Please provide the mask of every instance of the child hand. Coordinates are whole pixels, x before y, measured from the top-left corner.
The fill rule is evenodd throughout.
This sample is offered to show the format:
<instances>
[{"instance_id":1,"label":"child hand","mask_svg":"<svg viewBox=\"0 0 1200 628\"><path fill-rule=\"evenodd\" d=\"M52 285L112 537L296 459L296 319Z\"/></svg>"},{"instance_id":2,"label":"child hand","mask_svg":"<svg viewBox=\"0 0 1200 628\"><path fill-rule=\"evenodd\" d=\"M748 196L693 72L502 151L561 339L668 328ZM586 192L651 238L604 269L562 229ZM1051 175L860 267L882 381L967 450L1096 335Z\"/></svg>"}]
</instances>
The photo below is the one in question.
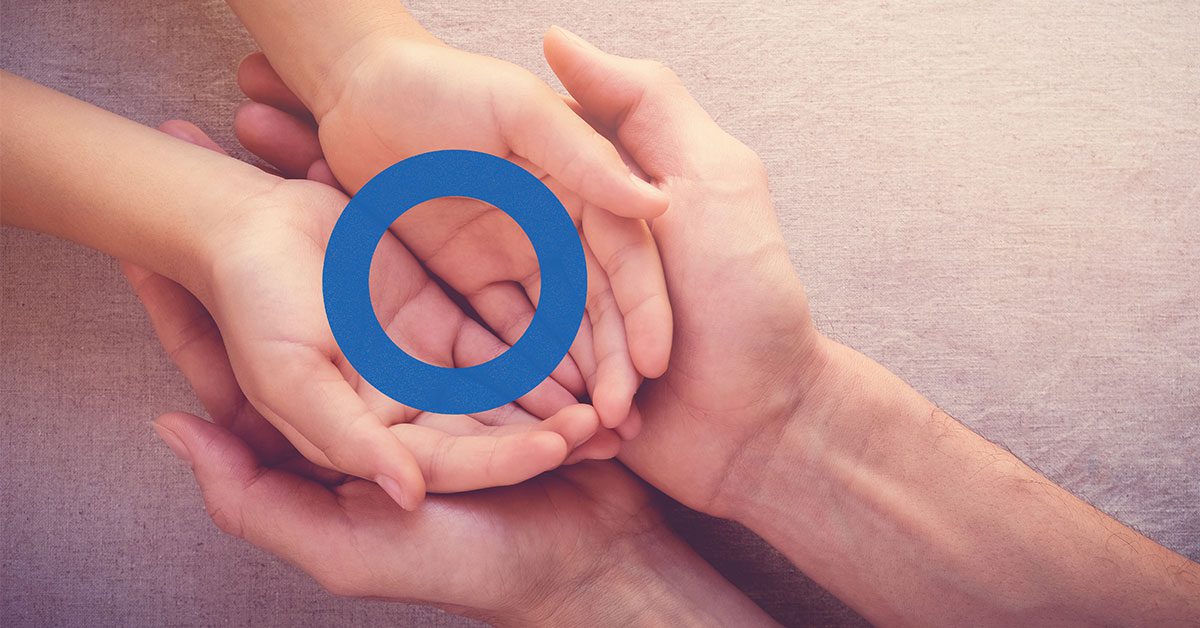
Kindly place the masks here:
<instances>
[{"instance_id":1,"label":"child hand","mask_svg":"<svg viewBox=\"0 0 1200 628\"><path fill-rule=\"evenodd\" d=\"M160 335L168 351L178 360L183 350L201 342L230 362L233 371L197 381L198 395L207 396L206 385L229 387L229 375L234 375L248 402L271 423L311 462L378 482L403 507L414 509L426 491L453 492L517 483L573 459L614 456L618 441L612 433L595 438L598 420L593 409L575 404L574 396L550 379L513 404L473 416L438 416L408 408L381 394L356 374L338 350L324 314L321 285L324 246L347 198L336 190L317 182L276 180L276 185L231 210L208 246L214 253L209 276L198 293L204 306L182 295L171 300L180 308L192 308L192 325L174 336ZM439 288L398 240L386 233L376 252L371 279L375 309L391 338L420 360L443 366L460 366L506 350L508 346L464 314ZM132 268L128 272L140 295L171 289L170 279ZM166 133L220 151L196 126L177 121L163 125Z\"/></svg>"},{"instance_id":2,"label":"child hand","mask_svg":"<svg viewBox=\"0 0 1200 628\"><path fill-rule=\"evenodd\" d=\"M666 209L666 196L631 173L611 144L571 111L567 102L529 72L511 64L447 47L435 42L380 39L367 42L327 80L311 115L260 54L248 56L239 70L239 85L253 101L240 110L234 122L241 142L252 152L279 166L283 174L338 183L352 192L385 167L415 154L446 148L472 149L505 157L536 174L556 193L582 232L589 271L587 314L569 357L552 377L578 395L585 383L603 425L631 439L639 429L640 417L630 403L643 377L656 377L664 372L670 353L673 322L657 248L644 221ZM503 213L488 205L467 199L442 199L413 209L391 229L423 264L465 298L492 330L507 343L515 343L532 317L540 286L537 260L522 233Z\"/></svg>"}]
</instances>

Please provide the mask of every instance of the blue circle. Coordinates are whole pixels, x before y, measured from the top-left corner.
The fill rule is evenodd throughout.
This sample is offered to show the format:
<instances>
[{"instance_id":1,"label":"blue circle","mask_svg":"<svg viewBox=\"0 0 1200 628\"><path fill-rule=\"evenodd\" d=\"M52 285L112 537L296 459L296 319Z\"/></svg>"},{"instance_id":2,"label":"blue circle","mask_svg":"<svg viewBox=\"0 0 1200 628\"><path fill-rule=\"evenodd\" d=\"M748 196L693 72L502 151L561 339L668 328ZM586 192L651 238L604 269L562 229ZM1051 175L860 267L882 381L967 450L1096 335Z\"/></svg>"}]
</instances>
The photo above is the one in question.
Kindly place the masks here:
<instances>
[{"instance_id":1,"label":"blue circle","mask_svg":"<svg viewBox=\"0 0 1200 628\"><path fill-rule=\"evenodd\" d=\"M564 358L580 327L586 298L586 269L582 246L574 223L554 194L532 174L504 159L475 151L447 150L416 155L395 164L373 177L350 201L334 226L326 251L323 272L323 291L326 312L335 340L350 364L372 385L395 400L420 410L448 414L469 414L493 409L519 398L545 379ZM512 217L531 241L541 272L540 298L530 325L516 344L492 360L471 367L451 368L432 365L411 356L395 345L381 326L372 307L369 284L370 267L377 244L393 222L411 208L423 202L444 197L467 197L490 203Z\"/></svg>"}]
</instances>

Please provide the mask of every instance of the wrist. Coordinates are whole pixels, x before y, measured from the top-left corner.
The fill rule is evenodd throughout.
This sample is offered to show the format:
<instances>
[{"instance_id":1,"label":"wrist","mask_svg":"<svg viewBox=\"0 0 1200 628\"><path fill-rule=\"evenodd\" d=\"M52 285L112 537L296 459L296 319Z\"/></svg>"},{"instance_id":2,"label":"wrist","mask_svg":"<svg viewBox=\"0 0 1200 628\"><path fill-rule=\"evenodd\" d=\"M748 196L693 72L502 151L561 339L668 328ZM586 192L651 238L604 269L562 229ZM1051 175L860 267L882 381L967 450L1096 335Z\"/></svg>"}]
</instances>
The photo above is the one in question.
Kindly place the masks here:
<instances>
[{"instance_id":1,"label":"wrist","mask_svg":"<svg viewBox=\"0 0 1200 628\"><path fill-rule=\"evenodd\" d=\"M352 90L363 67L377 60L384 60L391 66L398 62L411 66L407 61L417 50L434 46L443 46L442 42L424 30L415 31L393 24L379 26L352 37L334 54L326 62L309 64L304 78L297 81L296 92L319 124ZM389 71L396 72L396 67L390 67Z\"/></svg>"},{"instance_id":2,"label":"wrist","mask_svg":"<svg viewBox=\"0 0 1200 628\"><path fill-rule=\"evenodd\" d=\"M275 70L318 120L335 104L354 70L372 55L372 51L377 45L398 42L441 43L408 14L400 3L382 0L362 0L351 3L333 2L329 0L305 0L302 7L270 0L229 0L230 5L267 56Z\"/></svg>"},{"instance_id":3,"label":"wrist","mask_svg":"<svg viewBox=\"0 0 1200 628\"><path fill-rule=\"evenodd\" d=\"M557 589L545 595L534 605L497 622L508 625L627 625L631 626L686 625L765 625L773 623L769 617L697 555L676 535L660 524L654 530L617 537L605 553L603 563L582 577L562 580Z\"/></svg>"},{"instance_id":4,"label":"wrist","mask_svg":"<svg viewBox=\"0 0 1200 628\"><path fill-rule=\"evenodd\" d=\"M280 227L276 224L260 227L264 221L271 221L278 212L274 209L289 207L289 201L284 197L290 187L288 181L254 169L242 172L224 188L224 195L218 200L207 200L194 208L193 213L205 215L204 221L188 238L190 245L182 251L172 273L163 273L186 288L211 310L215 288L224 280L221 275L222 269L246 263L241 254L254 251L262 246L262 242L257 240L258 234L272 233Z\"/></svg>"},{"instance_id":5,"label":"wrist","mask_svg":"<svg viewBox=\"0 0 1200 628\"><path fill-rule=\"evenodd\" d=\"M770 445L763 447L761 464L754 478L738 483L731 496L729 517L761 533L781 522L789 529L803 529L805 521L817 525L828 505L881 461L881 452L901 446L900 438L918 426L927 424L936 407L891 372L856 351L823 337L817 338L812 366L795 385L805 392L801 401L772 436ZM820 548L821 541L813 535L814 548Z\"/></svg>"}]
</instances>

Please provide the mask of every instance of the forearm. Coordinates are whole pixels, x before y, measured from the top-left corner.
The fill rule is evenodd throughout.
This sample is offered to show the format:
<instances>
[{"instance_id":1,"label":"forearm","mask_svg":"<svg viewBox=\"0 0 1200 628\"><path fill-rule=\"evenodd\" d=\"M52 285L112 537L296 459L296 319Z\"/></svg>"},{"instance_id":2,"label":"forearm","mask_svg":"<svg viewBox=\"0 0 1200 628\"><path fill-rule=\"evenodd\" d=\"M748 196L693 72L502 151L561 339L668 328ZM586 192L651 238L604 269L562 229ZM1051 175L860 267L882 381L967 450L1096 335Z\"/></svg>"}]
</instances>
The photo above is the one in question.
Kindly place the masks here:
<instances>
[{"instance_id":1,"label":"forearm","mask_svg":"<svg viewBox=\"0 0 1200 628\"><path fill-rule=\"evenodd\" d=\"M59 236L144 266L182 282L191 281L195 261L204 258L203 241L240 200L270 186L275 179L253 167L187 143L10 74L1 73L4 106L0 110L0 169L4 173L0 194L4 223Z\"/></svg>"},{"instance_id":2,"label":"forearm","mask_svg":"<svg viewBox=\"0 0 1200 628\"><path fill-rule=\"evenodd\" d=\"M1045 479L1008 452L983 439L941 411L879 365L849 349L826 341L828 364L819 387L782 436L761 482L739 509L739 519L789 556L801 569L876 623L1035 624L1054 622L1162 624L1200 616L1200 574L1197 565L1141 536Z\"/></svg>"},{"instance_id":3,"label":"forearm","mask_svg":"<svg viewBox=\"0 0 1200 628\"><path fill-rule=\"evenodd\" d=\"M499 624L520 625L611 625L634 626L689 625L737 626L775 625L774 621L702 559L677 536L662 528L651 533L624 537L614 543L608 568L598 571L589 581L568 583L558 595L549 595L539 607L492 620Z\"/></svg>"},{"instance_id":4,"label":"forearm","mask_svg":"<svg viewBox=\"0 0 1200 628\"><path fill-rule=\"evenodd\" d=\"M271 62L272 66L284 81L318 119L332 106L341 90L342 76L352 71L367 50L371 41L381 38L395 38L431 42L438 42L404 8L398 0L226 0Z\"/></svg>"}]
</instances>

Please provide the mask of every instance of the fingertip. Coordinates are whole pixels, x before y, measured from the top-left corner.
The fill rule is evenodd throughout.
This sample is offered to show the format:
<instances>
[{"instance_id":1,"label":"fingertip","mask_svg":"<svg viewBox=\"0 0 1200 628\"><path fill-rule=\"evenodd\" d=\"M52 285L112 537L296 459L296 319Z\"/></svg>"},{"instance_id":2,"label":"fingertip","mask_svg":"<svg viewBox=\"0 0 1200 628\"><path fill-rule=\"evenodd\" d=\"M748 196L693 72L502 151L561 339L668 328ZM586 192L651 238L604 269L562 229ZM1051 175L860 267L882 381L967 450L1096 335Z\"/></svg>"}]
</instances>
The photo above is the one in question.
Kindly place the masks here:
<instances>
[{"instance_id":1,"label":"fingertip","mask_svg":"<svg viewBox=\"0 0 1200 628\"><path fill-rule=\"evenodd\" d=\"M254 101L248 101L238 106L234 114L234 131L239 142L247 149L281 172L287 178L306 178L314 162L324 157L315 128L306 121L280 108Z\"/></svg>"},{"instance_id":2,"label":"fingertip","mask_svg":"<svg viewBox=\"0 0 1200 628\"><path fill-rule=\"evenodd\" d=\"M615 428L615 431L622 441L629 441L635 438L641 431L644 422L636 404L631 406L629 413L625 421Z\"/></svg>"},{"instance_id":3,"label":"fingertip","mask_svg":"<svg viewBox=\"0 0 1200 628\"><path fill-rule=\"evenodd\" d=\"M533 431L522 434L503 437L507 439L513 439L513 447L508 449L508 454L501 463L509 471L498 477L497 485L509 485L518 483L562 465L570 454L570 448L563 435L550 431Z\"/></svg>"},{"instance_id":4,"label":"fingertip","mask_svg":"<svg viewBox=\"0 0 1200 628\"><path fill-rule=\"evenodd\" d=\"M189 438L193 433L190 423L191 419L202 420L197 417L180 412L173 412L162 415L151 421L151 425L157 435L176 457L189 464L193 464L193 456L188 441L195 438Z\"/></svg>"},{"instance_id":5,"label":"fingertip","mask_svg":"<svg viewBox=\"0 0 1200 628\"><path fill-rule=\"evenodd\" d=\"M252 91L255 86L255 82L267 69L271 67L264 53L260 51L256 51L245 56L239 63L236 72L236 82L243 93L246 93L248 86Z\"/></svg>"},{"instance_id":6,"label":"fingertip","mask_svg":"<svg viewBox=\"0 0 1200 628\"><path fill-rule=\"evenodd\" d=\"M637 214L636 218L651 219L662 215L669 209L669 199L668 194L630 170L628 177L636 194L641 198Z\"/></svg>"},{"instance_id":7,"label":"fingertip","mask_svg":"<svg viewBox=\"0 0 1200 628\"><path fill-rule=\"evenodd\" d=\"M562 435L555 432L537 431L531 433L530 442L531 452L541 459L555 462L550 468L560 465L569 453L570 447L566 439Z\"/></svg>"},{"instance_id":8,"label":"fingertip","mask_svg":"<svg viewBox=\"0 0 1200 628\"><path fill-rule=\"evenodd\" d=\"M173 119L162 122L158 127L160 131L177 139L223 154L228 154L209 137L206 133L193 123L182 119Z\"/></svg>"},{"instance_id":9,"label":"fingertip","mask_svg":"<svg viewBox=\"0 0 1200 628\"><path fill-rule=\"evenodd\" d=\"M652 379L662 376L668 367L673 343L673 314L671 308L664 295L663 299L654 299L655 303L649 302L639 311L625 318L626 330L629 341L630 358L638 372L644 377Z\"/></svg>"},{"instance_id":10,"label":"fingertip","mask_svg":"<svg viewBox=\"0 0 1200 628\"><path fill-rule=\"evenodd\" d=\"M387 428L381 423L371 425L369 430L361 434L360 450L364 452L373 451L373 456L364 461L369 465L363 470L374 468L376 472L362 474L350 472L375 481L405 510L412 511L419 507L424 499L427 488L424 474L412 452Z\"/></svg>"},{"instance_id":11,"label":"fingertip","mask_svg":"<svg viewBox=\"0 0 1200 628\"><path fill-rule=\"evenodd\" d=\"M375 477L374 481L403 509L407 511L414 511L422 504L424 497L424 488L418 491L414 490L411 481L403 484L387 475L382 474Z\"/></svg>"},{"instance_id":12,"label":"fingertip","mask_svg":"<svg viewBox=\"0 0 1200 628\"><path fill-rule=\"evenodd\" d=\"M632 401L633 391L620 389L616 386L599 383L592 400L602 426L611 429L621 424L628 416Z\"/></svg>"},{"instance_id":13,"label":"fingertip","mask_svg":"<svg viewBox=\"0 0 1200 628\"><path fill-rule=\"evenodd\" d=\"M322 158L315 161L310 165L306 174L307 179L328 185L335 188L340 189L340 185L333 173L326 160Z\"/></svg>"},{"instance_id":14,"label":"fingertip","mask_svg":"<svg viewBox=\"0 0 1200 628\"><path fill-rule=\"evenodd\" d=\"M545 422L544 426L560 435L572 450L589 440L596 432L599 426L599 418L594 408L585 404L576 404L563 409Z\"/></svg>"},{"instance_id":15,"label":"fingertip","mask_svg":"<svg viewBox=\"0 0 1200 628\"><path fill-rule=\"evenodd\" d=\"M588 460L608 460L617 456L620 451L622 440L613 430L601 429L590 439L571 454L564 463L568 465Z\"/></svg>"},{"instance_id":16,"label":"fingertip","mask_svg":"<svg viewBox=\"0 0 1200 628\"><path fill-rule=\"evenodd\" d=\"M183 438L189 438L194 437L197 427L203 427L203 424L209 424L205 420L185 412L169 412L161 415L151 422L155 428L168 430Z\"/></svg>"},{"instance_id":17,"label":"fingertip","mask_svg":"<svg viewBox=\"0 0 1200 628\"><path fill-rule=\"evenodd\" d=\"M304 104L287 86L279 76L263 52L255 52L245 57L239 64L236 76L238 87L251 100L269 105L303 117L310 115Z\"/></svg>"}]
</instances>

